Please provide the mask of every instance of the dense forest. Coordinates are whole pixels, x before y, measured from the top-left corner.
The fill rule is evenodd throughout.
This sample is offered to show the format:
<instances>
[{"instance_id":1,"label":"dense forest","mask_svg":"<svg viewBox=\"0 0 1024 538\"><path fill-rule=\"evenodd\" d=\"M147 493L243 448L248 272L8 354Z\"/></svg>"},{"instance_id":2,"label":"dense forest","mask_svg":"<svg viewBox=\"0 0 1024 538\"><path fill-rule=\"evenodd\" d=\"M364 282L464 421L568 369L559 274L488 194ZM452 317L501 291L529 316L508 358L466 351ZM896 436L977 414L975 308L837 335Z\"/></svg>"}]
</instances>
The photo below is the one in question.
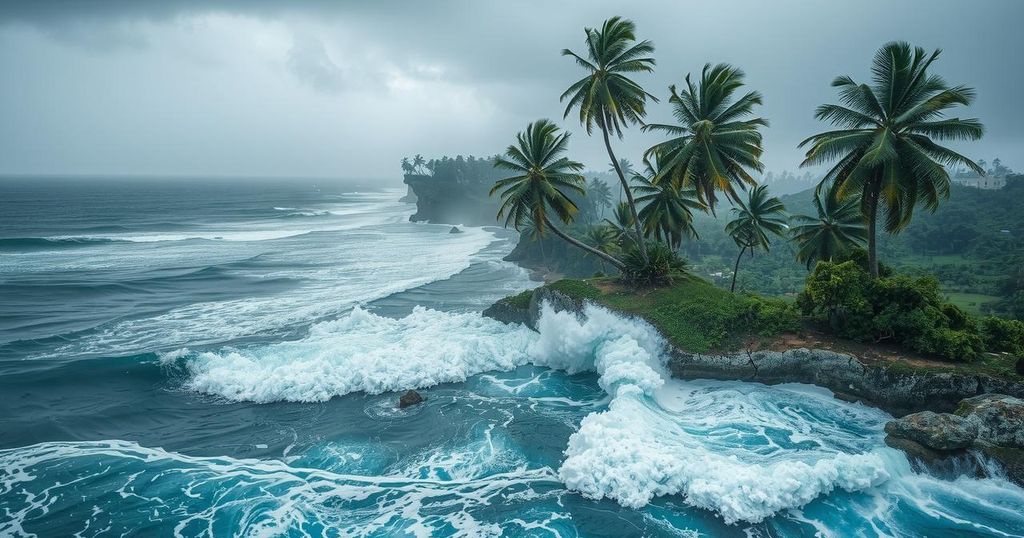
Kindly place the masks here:
<instances>
[{"instance_id":1,"label":"dense forest","mask_svg":"<svg viewBox=\"0 0 1024 538\"><path fill-rule=\"evenodd\" d=\"M879 248L881 261L901 273L937 276L943 292L955 304L974 314L996 314L1008 317L1024 318L1024 226L1019 217L1024 211L1024 176L1017 175L1008 177L1007 186L998 190L986 190L956 185L952 186L950 198L936 212L918 211L914 220L901 234L880 236ZM808 270L795 259L795 244L779 241L767 253L761 252L744 260L744 267L738 277L738 288L769 295L795 295L803 289ZM686 242L683 247L684 256L693 263L695 271L724 285L728 285L736 252L735 242L724 232L725 216L720 214L718 219L706 214L696 214L693 224L701 240ZM779 197L790 214L813 214L813 188L802 192Z\"/></svg>"}]
</instances>

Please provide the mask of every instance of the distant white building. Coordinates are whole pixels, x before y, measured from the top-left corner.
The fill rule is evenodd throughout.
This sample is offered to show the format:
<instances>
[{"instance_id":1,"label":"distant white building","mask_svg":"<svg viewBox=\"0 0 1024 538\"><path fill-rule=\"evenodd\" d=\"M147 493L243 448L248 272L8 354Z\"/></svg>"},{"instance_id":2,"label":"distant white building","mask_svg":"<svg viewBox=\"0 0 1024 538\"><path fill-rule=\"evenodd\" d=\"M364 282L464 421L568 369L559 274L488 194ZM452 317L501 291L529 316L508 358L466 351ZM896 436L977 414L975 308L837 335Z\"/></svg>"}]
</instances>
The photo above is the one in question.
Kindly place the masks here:
<instances>
[{"instance_id":1,"label":"distant white building","mask_svg":"<svg viewBox=\"0 0 1024 538\"><path fill-rule=\"evenodd\" d=\"M956 174L951 178L953 183L960 185L982 189L988 189L992 190L1001 189L1006 185L1006 179L1005 175L988 174L980 177L977 173L973 172L961 172Z\"/></svg>"}]
</instances>

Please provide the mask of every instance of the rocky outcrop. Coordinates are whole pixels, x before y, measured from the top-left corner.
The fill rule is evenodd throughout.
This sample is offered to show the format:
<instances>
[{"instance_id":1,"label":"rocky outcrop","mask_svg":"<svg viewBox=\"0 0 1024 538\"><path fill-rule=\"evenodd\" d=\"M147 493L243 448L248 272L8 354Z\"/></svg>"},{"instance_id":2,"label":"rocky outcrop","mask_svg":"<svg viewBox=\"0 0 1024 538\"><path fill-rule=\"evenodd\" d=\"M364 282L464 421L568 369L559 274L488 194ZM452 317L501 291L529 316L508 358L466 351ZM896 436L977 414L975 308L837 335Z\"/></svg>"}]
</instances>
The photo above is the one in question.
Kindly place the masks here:
<instances>
[{"instance_id":1,"label":"rocky outcrop","mask_svg":"<svg viewBox=\"0 0 1024 538\"><path fill-rule=\"evenodd\" d=\"M1004 394L984 394L962 400L954 414L925 411L911 414L886 424L887 443L906 452L911 458L930 467L945 465L950 461L962 458L970 453L976 453L999 462L1010 479L1024 485L1024 400ZM984 471L984 466L978 466L979 471Z\"/></svg>"},{"instance_id":2,"label":"rocky outcrop","mask_svg":"<svg viewBox=\"0 0 1024 538\"><path fill-rule=\"evenodd\" d=\"M404 181L413 193L416 202L417 210L409 219L414 222L427 221L434 223L461 224L473 226L499 225L496 216L499 203L498 198L489 196L489 190L493 183L473 182L460 182L441 177L416 174L412 174L404 176Z\"/></svg>"},{"instance_id":3,"label":"rocky outcrop","mask_svg":"<svg viewBox=\"0 0 1024 538\"><path fill-rule=\"evenodd\" d=\"M531 323L528 308L515 305L514 303L506 298L496 302L483 311L482 315L508 324L521 324L536 328Z\"/></svg>"},{"instance_id":4,"label":"rocky outcrop","mask_svg":"<svg viewBox=\"0 0 1024 538\"><path fill-rule=\"evenodd\" d=\"M978 435L977 424L960 416L947 413L936 413L929 410L908 415L898 420L891 421L885 425L885 432L890 436L909 440L934 450L943 451L949 451L965 449L972 445Z\"/></svg>"},{"instance_id":5,"label":"rocky outcrop","mask_svg":"<svg viewBox=\"0 0 1024 538\"><path fill-rule=\"evenodd\" d=\"M406 408L421 403L425 400L417 391L413 390L409 390L400 397L399 402L399 408Z\"/></svg>"},{"instance_id":6,"label":"rocky outcrop","mask_svg":"<svg viewBox=\"0 0 1024 538\"><path fill-rule=\"evenodd\" d=\"M879 407L896 416L922 411L952 412L962 400L987 393L998 393L1024 398L1024 383L977 374L915 370L895 364L863 361L851 355L816 349L795 349L784 351L748 350L726 353L701 354L670 347L668 366L673 377L684 379L709 379L750 381L771 384L795 382L818 385L832 390L838 398L863 402ZM499 308L492 306L483 314L508 323L523 323L536 330L541 303L548 302L556 311L569 310L582 315L583 302L546 287L534 290L527 308L507 304Z\"/></svg>"},{"instance_id":7,"label":"rocky outcrop","mask_svg":"<svg viewBox=\"0 0 1024 538\"><path fill-rule=\"evenodd\" d=\"M986 375L910 370L897 364L871 363L864 362L853 356L825 350L801 349L785 351L747 351L725 354L699 354L673 349L669 366L674 376L687 379L702 378L755 381L770 384L793 382L813 384L829 388L840 398L867 402L896 415L928 410L939 412L952 411L962 399L990 392L995 392L1024 397L1024 383L991 377Z\"/></svg>"}]
</instances>

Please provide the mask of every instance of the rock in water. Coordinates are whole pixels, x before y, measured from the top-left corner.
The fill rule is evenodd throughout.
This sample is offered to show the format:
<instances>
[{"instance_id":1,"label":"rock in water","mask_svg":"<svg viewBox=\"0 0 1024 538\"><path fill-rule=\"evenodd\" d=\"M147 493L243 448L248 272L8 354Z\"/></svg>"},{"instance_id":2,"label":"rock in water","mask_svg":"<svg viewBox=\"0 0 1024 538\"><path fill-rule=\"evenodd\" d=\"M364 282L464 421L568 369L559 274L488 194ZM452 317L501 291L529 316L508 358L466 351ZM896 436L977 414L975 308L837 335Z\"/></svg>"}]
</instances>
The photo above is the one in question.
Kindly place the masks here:
<instances>
[{"instance_id":1,"label":"rock in water","mask_svg":"<svg viewBox=\"0 0 1024 538\"><path fill-rule=\"evenodd\" d=\"M456 234L465 233L456 226L453 226L450 231L449 233L452 234Z\"/></svg>"},{"instance_id":2,"label":"rock in water","mask_svg":"<svg viewBox=\"0 0 1024 538\"><path fill-rule=\"evenodd\" d=\"M1009 479L1024 486L1024 400L1011 396L999 394L984 394L962 400L955 414L926 411L912 414L886 424L886 443L905 452L910 456L931 465L970 450L979 451L1002 465Z\"/></svg>"},{"instance_id":3,"label":"rock in water","mask_svg":"<svg viewBox=\"0 0 1024 538\"><path fill-rule=\"evenodd\" d=\"M963 449L969 447L977 436L977 425L960 416L923 411L905 416L897 420L891 421L885 425L885 432L892 437L911 440L924 446L936 450L945 451Z\"/></svg>"},{"instance_id":4,"label":"rock in water","mask_svg":"<svg viewBox=\"0 0 1024 538\"><path fill-rule=\"evenodd\" d=\"M400 397L399 402L399 408L404 408L421 403L425 400L417 391L413 390L409 390Z\"/></svg>"},{"instance_id":5,"label":"rock in water","mask_svg":"<svg viewBox=\"0 0 1024 538\"><path fill-rule=\"evenodd\" d=\"M1024 449L1024 400L1007 395L995 394L986 394L962 400L955 413L967 421L977 426L977 441L983 444L1007 448Z\"/></svg>"}]
</instances>

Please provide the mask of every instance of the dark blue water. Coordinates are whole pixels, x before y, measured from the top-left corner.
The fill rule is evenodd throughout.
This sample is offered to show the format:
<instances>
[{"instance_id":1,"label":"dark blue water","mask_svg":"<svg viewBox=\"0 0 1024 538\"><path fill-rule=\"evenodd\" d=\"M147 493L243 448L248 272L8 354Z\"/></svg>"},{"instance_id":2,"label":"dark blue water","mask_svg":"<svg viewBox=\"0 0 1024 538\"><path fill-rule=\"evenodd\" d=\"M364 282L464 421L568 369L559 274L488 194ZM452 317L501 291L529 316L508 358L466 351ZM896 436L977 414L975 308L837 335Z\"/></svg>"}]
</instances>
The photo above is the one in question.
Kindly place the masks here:
<instances>
[{"instance_id":1,"label":"dark blue water","mask_svg":"<svg viewBox=\"0 0 1024 538\"><path fill-rule=\"evenodd\" d=\"M94 179L0 179L0 535L78 536L279 536L1019 536L1024 534L1024 492L1002 479L940 478L915 473L902 455L883 444L884 412L842 402L814 387L674 381L665 376L661 341L649 327L594 310L585 322L568 315L545 314L540 334L482 318L478 312L496 298L533 285L522 270L500 260L515 239L501 230L472 228L449 235L450 226L407 223L412 206L397 201L402 191L356 182ZM428 401L411 409L396 410L397 390L419 386Z\"/></svg>"}]
</instances>

